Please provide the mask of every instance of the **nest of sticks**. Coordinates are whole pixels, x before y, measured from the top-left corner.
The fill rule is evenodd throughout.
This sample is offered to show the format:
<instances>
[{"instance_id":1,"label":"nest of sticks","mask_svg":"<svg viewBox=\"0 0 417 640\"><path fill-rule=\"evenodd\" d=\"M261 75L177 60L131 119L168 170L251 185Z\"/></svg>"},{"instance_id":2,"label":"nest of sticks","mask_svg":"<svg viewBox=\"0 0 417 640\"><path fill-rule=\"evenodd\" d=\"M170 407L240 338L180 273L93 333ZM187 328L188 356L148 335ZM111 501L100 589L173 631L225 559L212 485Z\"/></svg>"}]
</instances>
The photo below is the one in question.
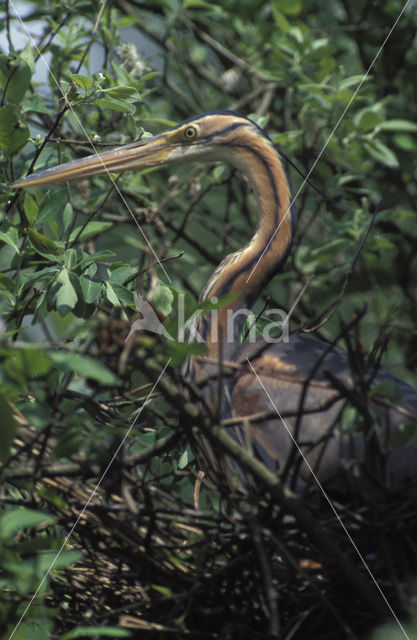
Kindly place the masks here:
<instances>
[{"instance_id":1,"label":"nest of sticks","mask_svg":"<svg viewBox=\"0 0 417 640\"><path fill-rule=\"evenodd\" d=\"M300 504L294 496L264 485L255 496L230 496L215 487L209 478L198 473L195 462L181 469L172 464L172 448L178 447L182 434L177 432L160 441L133 461L128 440L103 477L107 459L102 467L59 463L53 456L54 442L44 443L41 466L37 431L20 416L15 458L2 488L3 501L15 503L17 486L26 505L55 515L58 523L47 530L53 538L67 539L66 548L80 551L80 560L71 567L50 572L46 603L58 612L54 621L56 636L80 626L116 626L130 631L131 637L252 639L269 637L286 639L309 638L325 639L361 638L381 622L406 615L412 599L417 565L417 502L415 492L365 495L329 506Z\"/></svg>"}]
</instances>

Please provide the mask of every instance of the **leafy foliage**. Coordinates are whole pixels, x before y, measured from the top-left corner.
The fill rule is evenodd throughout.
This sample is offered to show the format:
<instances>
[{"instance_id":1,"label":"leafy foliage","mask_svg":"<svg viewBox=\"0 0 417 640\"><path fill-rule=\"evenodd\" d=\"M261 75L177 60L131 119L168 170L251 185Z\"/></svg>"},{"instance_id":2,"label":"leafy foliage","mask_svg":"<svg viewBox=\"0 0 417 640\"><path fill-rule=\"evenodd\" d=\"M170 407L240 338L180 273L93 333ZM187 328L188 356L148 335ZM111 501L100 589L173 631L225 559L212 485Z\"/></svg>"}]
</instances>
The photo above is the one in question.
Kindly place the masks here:
<instances>
[{"instance_id":1,"label":"leafy foliage","mask_svg":"<svg viewBox=\"0 0 417 640\"><path fill-rule=\"evenodd\" d=\"M7 2L3 18L0 63L0 168L2 175L0 234L0 359L1 461L3 465L0 540L1 591L0 628L10 637L32 594L37 594L13 638L134 637L137 633L200 637L202 619L207 626L207 637L264 637L272 604L263 598L264 581L247 537L232 537L242 524L236 515L223 522L218 516L218 494L208 481L202 488L199 505L205 520L184 520L191 509L195 464L184 437L178 436L178 410L154 389L138 356L125 341L136 312L135 292L147 296L174 341L143 335L134 342L164 366L169 361L174 379L187 355L196 350L178 337L177 299L185 293L185 318L198 309L198 294L219 259L248 241L256 225L256 208L246 185L228 166L123 173L113 184L106 175L62 187L38 188L19 194L7 184L24 174L128 142L206 110L232 109L252 118L267 130L276 144L333 202L325 200L289 166L299 213L298 233L285 272L268 286L269 306L289 310L304 286L309 283L292 315L293 330L318 325L336 300L371 222L375 221L336 312L315 332L327 341L340 334L340 326L366 311L354 331L364 351L383 350L383 366L416 385L417 347L416 319L417 227L415 223L417 123L415 68L417 52L415 11L410 3L370 72L366 74L403 5L397 0L382 4L337 1L327 5L305 0L249 2L180 0L137 3L129 0L99 5L89 0L14 3L24 16L25 34ZM43 583L43 577L75 519L116 451L117 457L87 515ZM120 519L129 528L136 550L125 552L123 533L113 516L123 501ZM282 637L296 628L290 611L283 608ZM100 542L98 579L90 556L95 535ZM282 593L293 599L290 571L282 572ZM320 597L310 605L303 576L298 583L302 600L316 612ZM136 561L143 569L143 581L128 581ZM105 615L96 604L97 588L105 591ZM314 548L309 572L333 586L314 564ZM109 594L104 585L120 578L120 592ZM303 541L284 523L285 534L302 547ZM343 623L335 621L333 638L344 636ZM111 547L115 563L106 563L103 548ZM243 581L251 562L256 579ZM372 625L372 615L352 625ZM240 551L250 559L242 568ZM132 425L128 440L117 449ZM145 564L154 553L155 566ZM134 503L140 504L140 525ZM293 632L305 634L306 624ZM85 565L92 579L82 576Z\"/></svg>"}]
</instances>

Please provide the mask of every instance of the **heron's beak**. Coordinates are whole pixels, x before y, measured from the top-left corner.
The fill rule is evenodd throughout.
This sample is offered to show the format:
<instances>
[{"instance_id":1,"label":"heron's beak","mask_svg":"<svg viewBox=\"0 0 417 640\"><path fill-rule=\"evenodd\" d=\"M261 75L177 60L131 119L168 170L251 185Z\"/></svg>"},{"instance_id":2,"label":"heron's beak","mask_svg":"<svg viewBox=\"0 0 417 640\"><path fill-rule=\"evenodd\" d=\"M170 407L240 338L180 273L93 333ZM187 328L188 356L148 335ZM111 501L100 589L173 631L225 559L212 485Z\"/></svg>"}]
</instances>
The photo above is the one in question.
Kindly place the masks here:
<instances>
[{"instance_id":1,"label":"heron's beak","mask_svg":"<svg viewBox=\"0 0 417 640\"><path fill-rule=\"evenodd\" d=\"M83 178L99 174L114 172L121 172L131 169L140 169L163 165L176 145L168 140L166 134L161 134L142 141L131 143L125 146L113 150L95 154L81 159L72 161L22 178L9 185L15 188L21 188L63 182L70 180Z\"/></svg>"}]
</instances>

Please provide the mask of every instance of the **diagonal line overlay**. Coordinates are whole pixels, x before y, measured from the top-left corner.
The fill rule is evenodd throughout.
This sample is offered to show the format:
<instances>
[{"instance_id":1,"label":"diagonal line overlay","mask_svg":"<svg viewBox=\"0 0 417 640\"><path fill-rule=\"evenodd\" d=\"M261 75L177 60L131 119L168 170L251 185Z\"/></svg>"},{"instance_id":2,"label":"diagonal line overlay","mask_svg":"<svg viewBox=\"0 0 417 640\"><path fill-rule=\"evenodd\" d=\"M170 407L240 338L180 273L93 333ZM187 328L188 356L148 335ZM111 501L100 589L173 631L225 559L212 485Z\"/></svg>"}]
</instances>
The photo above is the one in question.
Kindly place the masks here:
<instances>
[{"instance_id":1,"label":"diagonal line overlay","mask_svg":"<svg viewBox=\"0 0 417 640\"><path fill-rule=\"evenodd\" d=\"M143 410L149 402L149 398L154 391L165 372L172 358L170 357L148 394L146 399L134 418L122 440L111 459L91 493L88 499L55 556L47 571L40 582L35 592L25 608L21 616L8 640L11 640L19 627L36 597L52 570L56 562L68 543L73 533L99 488L122 447L136 423Z\"/></svg>"},{"instance_id":2,"label":"diagonal line overlay","mask_svg":"<svg viewBox=\"0 0 417 640\"><path fill-rule=\"evenodd\" d=\"M319 488L357 554L406 639L410 640L405 630L372 573L324 489L294 438L289 428L281 416L279 411L249 360L247 358L248 363L269 400L307 466ZM150 396L154 391L170 362L171 357L164 367L120 444L96 485L74 524L64 540L62 545L27 606L9 638L11 640L24 618L42 586L52 570L57 560L67 544L74 531L100 486L103 480L147 403ZM289 213L291 208L320 159L333 136L365 81L380 54L405 11L410 0L407 0L398 16L348 103L294 197L260 257L248 277L246 282L248 282L278 231L283 221ZM73 108L70 104L69 106L81 129L107 174L126 208L131 216L168 280L171 280L126 201L118 186L111 176L94 144ZM38 53L62 95L64 94L57 80L46 61L42 53L37 46L20 15L17 11L13 0L9 0L10 4L34 47Z\"/></svg>"},{"instance_id":3,"label":"diagonal line overlay","mask_svg":"<svg viewBox=\"0 0 417 640\"><path fill-rule=\"evenodd\" d=\"M246 285L248 283L259 264L279 230L282 223L283 223L290 211L292 206L298 197L300 193L320 159L333 136L357 95L383 49L402 16L410 1L411 0L407 0L402 9L380 47L373 59L351 98L339 118L336 124L328 137L316 159L304 179L296 194L293 197L281 220L270 238L261 255L252 269L246 281Z\"/></svg>"},{"instance_id":4,"label":"diagonal line overlay","mask_svg":"<svg viewBox=\"0 0 417 640\"><path fill-rule=\"evenodd\" d=\"M105 172L109 178L123 203L140 232L148 247L161 268L165 276L170 283L172 281L164 267L143 230L132 211L117 184L112 177L106 166L102 160L101 156L88 133L82 123L76 112L69 102L66 101L80 128L97 157L101 163ZM29 38L33 47L34 47L39 55L64 99L65 99L65 95L61 88L57 79L53 73L44 56L38 47L32 36L18 12L13 1L14 0L9 0L12 8Z\"/></svg>"},{"instance_id":5,"label":"diagonal line overlay","mask_svg":"<svg viewBox=\"0 0 417 640\"><path fill-rule=\"evenodd\" d=\"M327 502L331 510L337 519L342 529L358 556L388 608L398 626L406 639L411 640L392 607L373 574L367 563L340 517L337 511L321 483L317 476L301 449L292 432L281 415L277 407L247 356L246 359L252 371L266 395L271 405L285 428L298 452L301 456L324 498Z\"/></svg>"}]
</instances>

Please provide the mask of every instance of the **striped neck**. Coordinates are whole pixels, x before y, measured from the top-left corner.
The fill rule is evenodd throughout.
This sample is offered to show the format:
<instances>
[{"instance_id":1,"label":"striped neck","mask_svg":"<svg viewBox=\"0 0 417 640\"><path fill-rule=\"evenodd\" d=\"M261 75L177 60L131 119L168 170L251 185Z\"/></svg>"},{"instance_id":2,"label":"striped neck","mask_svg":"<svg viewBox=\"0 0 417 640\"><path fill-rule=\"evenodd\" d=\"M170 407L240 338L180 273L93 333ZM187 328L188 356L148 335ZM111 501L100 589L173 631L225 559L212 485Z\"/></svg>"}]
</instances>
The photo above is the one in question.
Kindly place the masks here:
<instances>
[{"instance_id":1,"label":"striped neck","mask_svg":"<svg viewBox=\"0 0 417 640\"><path fill-rule=\"evenodd\" d=\"M265 284L282 268L291 247L296 221L295 207L291 203L292 196L290 184L277 149L269 138L250 120L241 119L238 127L234 126L229 141L224 133L221 150L222 160L230 163L243 173L248 179L257 199L259 215L257 230L249 243L240 250L227 256L211 276L201 295L201 300L218 300L231 295L231 300L222 308L203 315L197 323L197 331L208 347L208 354L209 359L232 360L239 346L241 332L249 311ZM193 366L194 376L199 377L197 370Z\"/></svg>"}]
</instances>

